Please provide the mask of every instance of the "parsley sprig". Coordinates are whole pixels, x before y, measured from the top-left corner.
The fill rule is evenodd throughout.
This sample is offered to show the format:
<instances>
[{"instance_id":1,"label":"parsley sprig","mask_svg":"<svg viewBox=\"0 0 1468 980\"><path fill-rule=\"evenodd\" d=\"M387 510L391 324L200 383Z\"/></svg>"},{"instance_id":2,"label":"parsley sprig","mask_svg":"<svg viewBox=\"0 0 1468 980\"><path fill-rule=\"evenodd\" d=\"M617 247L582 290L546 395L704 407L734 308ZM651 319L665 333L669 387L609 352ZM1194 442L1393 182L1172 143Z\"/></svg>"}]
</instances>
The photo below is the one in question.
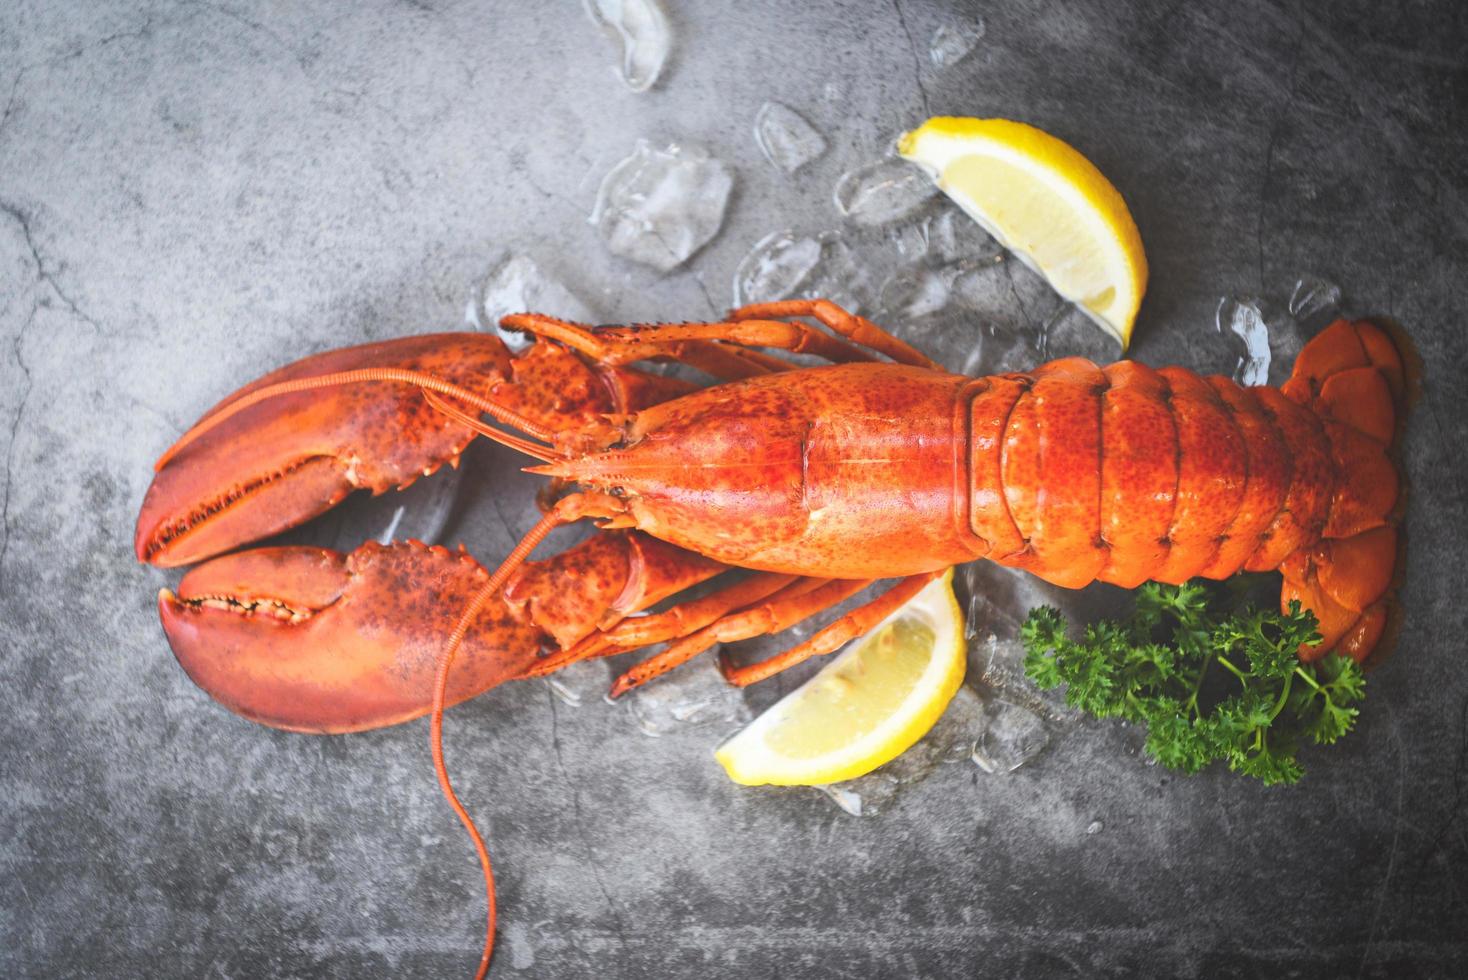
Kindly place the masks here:
<instances>
[{"instance_id":1,"label":"parsley sprig","mask_svg":"<svg viewBox=\"0 0 1468 980\"><path fill-rule=\"evenodd\" d=\"M1351 659L1333 654L1306 666L1295 655L1301 643L1318 642L1316 617L1293 601L1286 613L1239 604L1226 590L1194 581L1177 586L1149 582L1138 591L1134 616L1126 622L1104 620L1086 627L1081 641L1069 640L1064 617L1051 606L1032 609L1022 627L1026 673L1043 689L1066 684L1066 703L1103 718L1117 717L1147 726L1146 752L1170 768L1193 774L1215 760L1226 760L1231 770L1258 778L1267 785L1295 783L1304 773L1295 753L1304 738L1323 745L1334 742L1352 728L1366 684L1360 667Z\"/></svg>"}]
</instances>

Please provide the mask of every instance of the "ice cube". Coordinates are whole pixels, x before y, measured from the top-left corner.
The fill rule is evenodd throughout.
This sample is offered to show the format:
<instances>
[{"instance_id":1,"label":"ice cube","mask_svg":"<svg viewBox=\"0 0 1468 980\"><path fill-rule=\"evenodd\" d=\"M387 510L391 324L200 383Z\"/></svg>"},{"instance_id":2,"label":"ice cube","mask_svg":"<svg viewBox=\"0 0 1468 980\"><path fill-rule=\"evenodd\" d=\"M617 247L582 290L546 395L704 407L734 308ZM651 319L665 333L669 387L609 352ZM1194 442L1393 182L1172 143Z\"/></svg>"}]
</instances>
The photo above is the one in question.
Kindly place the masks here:
<instances>
[{"instance_id":1,"label":"ice cube","mask_svg":"<svg viewBox=\"0 0 1468 980\"><path fill-rule=\"evenodd\" d=\"M789 298L815 269L823 256L823 246L817 239L799 235L787 230L774 232L761 239L742 260L735 274L733 288L735 306L761 302L771 302Z\"/></svg>"},{"instance_id":2,"label":"ice cube","mask_svg":"<svg viewBox=\"0 0 1468 980\"><path fill-rule=\"evenodd\" d=\"M949 206L944 208L932 218L928 228L928 240L930 249L936 259L942 263L963 262L979 264L990 264L1002 261L1003 251L1002 246L968 215L958 208Z\"/></svg>"},{"instance_id":3,"label":"ice cube","mask_svg":"<svg viewBox=\"0 0 1468 980\"><path fill-rule=\"evenodd\" d=\"M609 690L612 678L609 661L605 659L592 659L575 662L545 677L546 684L554 695L563 703L575 707L604 700Z\"/></svg>"},{"instance_id":4,"label":"ice cube","mask_svg":"<svg viewBox=\"0 0 1468 980\"><path fill-rule=\"evenodd\" d=\"M499 321L503 316L513 313L536 312L571 321L594 323L600 320L596 312L562 283L544 272L534 260L526 255L511 253L497 263L486 278L477 301L471 309L468 320L480 329L493 329L514 351L524 348L530 342L523 333L500 330Z\"/></svg>"},{"instance_id":5,"label":"ice cube","mask_svg":"<svg viewBox=\"0 0 1468 980\"><path fill-rule=\"evenodd\" d=\"M876 226L886 224L913 214L938 192L938 188L924 171L898 158L889 158L848 172L839 179L834 189L834 198L837 209L848 220L861 226Z\"/></svg>"},{"instance_id":6,"label":"ice cube","mask_svg":"<svg viewBox=\"0 0 1468 980\"><path fill-rule=\"evenodd\" d=\"M584 0L586 10L593 21L621 47L621 62L618 73L624 83L634 92L645 92L653 86L662 72L672 45L672 32L659 0Z\"/></svg>"},{"instance_id":7,"label":"ice cube","mask_svg":"<svg viewBox=\"0 0 1468 980\"><path fill-rule=\"evenodd\" d=\"M887 242L896 253L896 260L903 263L911 264L920 262L928 256L930 248L929 239L929 222L925 220L918 223L908 223L894 226L887 231L886 238Z\"/></svg>"},{"instance_id":8,"label":"ice cube","mask_svg":"<svg viewBox=\"0 0 1468 980\"><path fill-rule=\"evenodd\" d=\"M946 24L939 27L933 35L930 44L930 57L935 67L942 69L949 67L959 62L971 52L985 33L985 24L981 17L972 21L958 24Z\"/></svg>"},{"instance_id":9,"label":"ice cube","mask_svg":"<svg viewBox=\"0 0 1468 980\"><path fill-rule=\"evenodd\" d=\"M642 732L654 738L690 727L719 724L731 725L748 721L751 716L741 689L730 685L722 678L713 655L703 655L636 689L628 696L630 713Z\"/></svg>"},{"instance_id":10,"label":"ice cube","mask_svg":"<svg viewBox=\"0 0 1468 980\"><path fill-rule=\"evenodd\" d=\"M1254 297L1225 297L1221 298L1216 311L1216 327L1219 333L1229 340L1237 354L1238 362L1233 373L1234 380L1245 386L1268 385L1272 352L1269 333L1260 301Z\"/></svg>"},{"instance_id":11,"label":"ice cube","mask_svg":"<svg viewBox=\"0 0 1468 980\"><path fill-rule=\"evenodd\" d=\"M991 706L985 729L977 740L972 756L973 762L987 773L1000 774L1012 772L1036 756L1048 745L1049 735L1043 719L1026 708L998 700Z\"/></svg>"},{"instance_id":12,"label":"ice cube","mask_svg":"<svg viewBox=\"0 0 1468 980\"><path fill-rule=\"evenodd\" d=\"M853 313L860 313L870 309L877 299L878 290L873 281L869 263L860 258L839 232L827 232L818 237L822 247L821 259L797 294L803 297L827 299Z\"/></svg>"},{"instance_id":13,"label":"ice cube","mask_svg":"<svg viewBox=\"0 0 1468 980\"><path fill-rule=\"evenodd\" d=\"M771 101L765 103L757 114L755 124L755 138L761 150L770 162L787 173L792 173L821 156L827 148L826 140L807 120L794 110L780 103Z\"/></svg>"},{"instance_id":14,"label":"ice cube","mask_svg":"<svg viewBox=\"0 0 1468 980\"><path fill-rule=\"evenodd\" d=\"M942 311L947 305L950 294L949 286L944 276L938 271L922 268L904 268L899 270L883 285L879 302L882 318L895 323L918 318ZM908 337L909 342L915 338Z\"/></svg>"},{"instance_id":15,"label":"ice cube","mask_svg":"<svg viewBox=\"0 0 1468 980\"><path fill-rule=\"evenodd\" d=\"M1317 329L1338 317L1342 294L1338 285L1313 275L1306 275L1297 280L1288 303L1289 314L1308 329Z\"/></svg>"},{"instance_id":16,"label":"ice cube","mask_svg":"<svg viewBox=\"0 0 1468 980\"><path fill-rule=\"evenodd\" d=\"M614 167L603 180L591 218L612 253L666 273L682 264L717 233L722 223L735 172L701 147L672 144L663 149L655 149L645 140L638 140L633 153Z\"/></svg>"},{"instance_id":17,"label":"ice cube","mask_svg":"<svg viewBox=\"0 0 1468 980\"><path fill-rule=\"evenodd\" d=\"M983 701L973 689L964 684L959 689L938 721L922 739L896 758L866 775L838 783L817 787L842 809L853 816L871 816L883 812L893 804L903 790L920 782L942 765L970 758L986 723L986 710Z\"/></svg>"}]
</instances>

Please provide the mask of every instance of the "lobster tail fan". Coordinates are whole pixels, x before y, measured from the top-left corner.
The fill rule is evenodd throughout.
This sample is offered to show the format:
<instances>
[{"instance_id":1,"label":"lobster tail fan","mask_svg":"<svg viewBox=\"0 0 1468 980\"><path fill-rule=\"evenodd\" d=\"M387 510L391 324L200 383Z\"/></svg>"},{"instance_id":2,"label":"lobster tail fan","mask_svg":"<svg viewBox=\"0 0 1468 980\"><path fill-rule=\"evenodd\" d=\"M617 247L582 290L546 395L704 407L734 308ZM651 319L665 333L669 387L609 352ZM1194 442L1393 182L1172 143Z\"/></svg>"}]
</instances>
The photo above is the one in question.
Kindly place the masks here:
<instances>
[{"instance_id":1,"label":"lobster tail fan","mask_svg":"<svg viewBox=\"0 0 1468 980\"><path fill-rule=\"evenodd\" d=\"M1407 408L1408 378L1401 349L1386 329L1372 322L1337 320L1309 342L1298 357L1291 377L1281 388L1287 397L1310 408L1319 417L1339 477L1320 540L1290 555L1283 564L1282 609L1295 599L1317 616L1322 643L1301 649L1302 659L1312 660L1334 651L1360 662L1381 660L1388 645L1382 642L1396 616L1395 590L1404 546L1398 531L1403 499L1399 468L1392 452Z\"/></svg>"}]
</instances>

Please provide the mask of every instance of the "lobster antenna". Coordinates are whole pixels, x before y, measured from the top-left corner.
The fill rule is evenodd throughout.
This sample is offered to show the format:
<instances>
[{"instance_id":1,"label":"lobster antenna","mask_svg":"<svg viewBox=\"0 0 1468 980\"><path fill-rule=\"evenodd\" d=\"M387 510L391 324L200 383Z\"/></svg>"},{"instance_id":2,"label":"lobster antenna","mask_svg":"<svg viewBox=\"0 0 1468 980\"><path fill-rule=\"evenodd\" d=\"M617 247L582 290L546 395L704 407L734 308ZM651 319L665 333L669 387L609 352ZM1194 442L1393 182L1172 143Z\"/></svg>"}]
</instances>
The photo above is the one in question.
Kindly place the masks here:
<instances>
[{"instance_id":1,"label":"lobster antenna","mask_svg":"<svg viewBox=\"0 0 1468 980\"><path fill-rule=\"evenodd\" d=\"M499 592L504 583L544 538L557 527L575 518L557 508L544 516L522 539L473 597L463 612L437 662L430 722L430 745L434 768L442 793L471 838L484 873L487 901L487 919L485 944L474 980L484 980L493 954L496 921L496 903L493 870L486 845L472 818L455 793L444 762L443 743L443 724L448 676L455 656L473 622L489 599Z\"/></svg>"},{"instance_id":2,"label":"lobster antenna","mask_svg":"<svg viewBox=\"0 0 1468 980\"><path fill-rule=\"evenodd\" d=\"M556 452L538 444L492 427L456 407L434 391L425 389L423 393L426 401L435 409L475 431L477 434L545 462L563 461L567 458L565 454Z\"/></svg>"},{"instance_id":3,"label":"lobster antenna","mask_svg":"<svg viewBox=\"0 0 1468 980\"><path fill-rule=\"evenodd\" d=\"M166 451L155 464L155 472L160 470L185 447L207 432L236 414L263 401L283 395L343 385L370 382L390 382L410 384L425 390L449 396L479 409L501 423L520 430L545 442L553 442L552 432L511 409L461 386L424 372L395 368L364 368L275 383L252 391L200 420Z\"/></svg>"}]
</instances>

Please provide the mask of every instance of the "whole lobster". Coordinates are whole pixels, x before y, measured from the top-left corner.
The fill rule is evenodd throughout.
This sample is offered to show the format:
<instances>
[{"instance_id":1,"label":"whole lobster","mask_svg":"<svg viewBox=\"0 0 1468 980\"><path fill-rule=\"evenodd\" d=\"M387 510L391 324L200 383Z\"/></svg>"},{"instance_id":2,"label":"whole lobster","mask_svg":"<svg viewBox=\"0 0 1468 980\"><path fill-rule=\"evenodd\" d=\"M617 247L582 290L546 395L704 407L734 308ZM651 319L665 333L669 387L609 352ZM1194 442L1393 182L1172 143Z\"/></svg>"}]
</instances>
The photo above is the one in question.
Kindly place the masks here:
<instances>
[{"instance_id":1,"label":"whole lobster","mask_svg":"<svg viewBox=\"0 0 1468 980\"><path fill-rule=\"evenodd\" d=\"M394 724L429 712L439 783L480 849L491 905L481 976L493 947L494 895L487 855L441 764L441 710L508 680L539 676L579 660L670 642L614 682L617 695L719 643L779 631L890 577L899 583L787 651L755 665L719 664L730 683L750 684L866 632L946 567L984 557L1071 588L1099 580L1126 587L1279 568L1283 605L1297 599L1317 616L1322 641L1299 652L1307 661L1334 649L1362 661L1377 647L1390 617L1400 509L1398 471L1389 454L1405 403L1404 361L1389 333L1373 323L1337 321L1305 346L1283 388L1242 388L1229 379L1123 361L1103 368L1078 357L1049 362L1030 372L975 379L952 374L867 320L820 299L745 306L724 322L593 328L526 313L502 321L536 340L517 356L490 334L432 334L318 354L279 370L227 397L161 458L136 527L137 557L160 566L192 563L308 520L360 487L378 493L452 463L477 434L511 446L541 461L532 471L554 477L540 521L491 575L467 554L415 544L365 545L349 556L319 548L277 546L213 559L159 596L162 625L183 668L213 698L253 721L302 732L347 732ZM589 517L606 529L565 553L534 563L527 556L553 527ZM723 382L703 389L628 366L649 359L687 363ZM631 616L734 567L751 573L656 615ZM821 356L833 365L799 369L770 350Z\"/></svg>"}]
</instances>

